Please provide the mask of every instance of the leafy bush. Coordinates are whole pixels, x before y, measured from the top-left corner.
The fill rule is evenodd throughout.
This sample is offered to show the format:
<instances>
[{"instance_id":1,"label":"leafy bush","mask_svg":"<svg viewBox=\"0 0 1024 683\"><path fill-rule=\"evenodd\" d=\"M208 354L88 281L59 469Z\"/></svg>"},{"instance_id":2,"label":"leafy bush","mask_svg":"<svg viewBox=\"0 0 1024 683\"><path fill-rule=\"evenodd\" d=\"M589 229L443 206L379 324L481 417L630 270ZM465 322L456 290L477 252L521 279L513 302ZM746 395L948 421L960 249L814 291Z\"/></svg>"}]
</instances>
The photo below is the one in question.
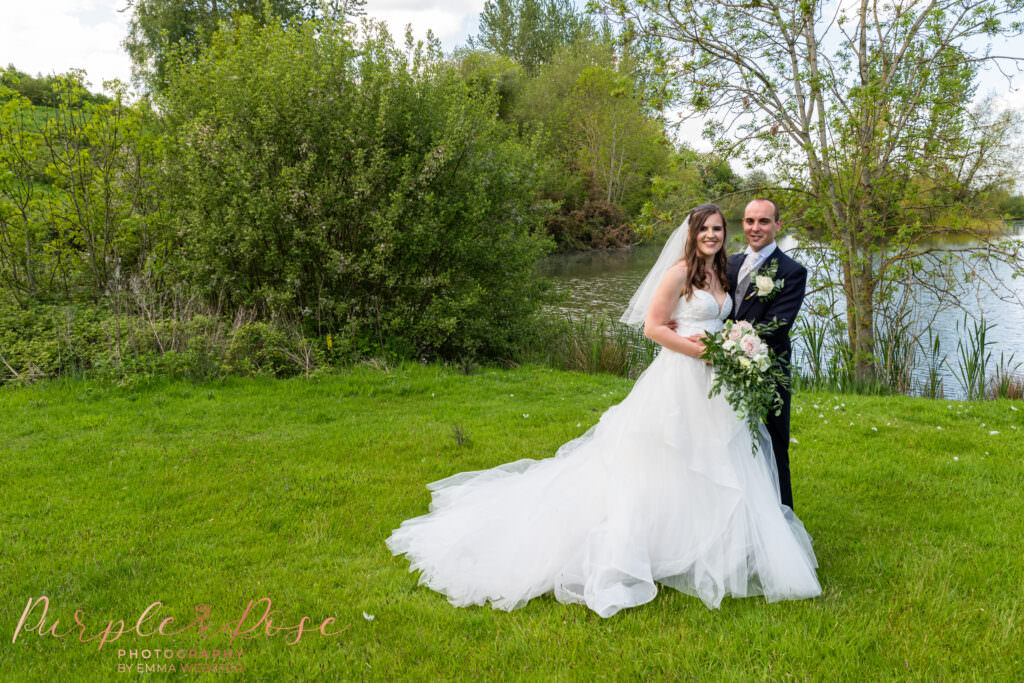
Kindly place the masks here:
<instances>
[{"instance_id":1,"label":"leafy bush","mask_svg":"<svg viewBox=\"0 0 1024 683\"><path fill-rule=\"evenodd\" d=\"M349 347L410 357L501 357L508 354L541 300L546 286L531 274L536 262L549 246L542 224L545 206L536 205L539 163L531 144L519 141L496 116L497 94L473 89L441 57L438 45L409 45L405 52L396 49L385 27L366 22L360 35L346 25L311 22L294 27L260 26L241 18L235 27L218 30L208 51L173 74L161 104L174 132L167 159L167 201L176 231L177 273L228 308L253 307L266 317L279 312L303 317L307 330L333 333Z\"/></svg>"},{"instance_id":2,"label":"leafy bush","mask_svg":"<svg viewBox=\"0 0 1024 683\"><path fill-rule=\"evenodd\" d=\"M186 311L181 316L156 319L138 314L114 313L108 306L87 304L59 305L35 303L25 309L0 298L0 385L9 382L26 383L57 376L86 376L113 379L162 375L202 381L222 375L262 375L285 376L310 373L327 365L329 359L323 341L306 339L294 326L281 322L254 321L238 315L233 321L225 317ZM333 361L347 361L350 357L334 352Z\"/></svg>"}]
</instances>

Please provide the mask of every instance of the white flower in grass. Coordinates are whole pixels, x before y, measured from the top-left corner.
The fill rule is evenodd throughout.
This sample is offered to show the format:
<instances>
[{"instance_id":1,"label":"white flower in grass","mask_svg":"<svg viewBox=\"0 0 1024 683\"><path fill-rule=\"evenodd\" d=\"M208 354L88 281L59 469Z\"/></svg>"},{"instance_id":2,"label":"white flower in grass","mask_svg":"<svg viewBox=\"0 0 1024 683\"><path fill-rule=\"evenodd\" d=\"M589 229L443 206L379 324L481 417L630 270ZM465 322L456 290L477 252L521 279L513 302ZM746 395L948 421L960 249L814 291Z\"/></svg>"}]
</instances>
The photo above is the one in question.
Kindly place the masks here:
<instances>
[{"instance_id":1,"label":"white flower in grass","mask_svg":"<svg viewBox=\"0 0 1024 683\"><path fill-rule=\"evenodd\" d=\"M362 613L363 618L368 621L371 621L375 619L375 615L369 614L364 611Z\"/></svg>"},{"instance_id":2,"label":"white flower in grass","mask_svg":"<svg viewBox=\"0 0 1024 683\"><path fill-rule=\"evenodd\" d=\"M989 435L998 435L1000 432L996 430L991 430L990 432L989 430Z\"/></svg>"},{"instance_id":3,"label":"white flower in grass","mask_svg":"<svg viewBox=\"0 0 1024 683\"><path fill-rule=\"evenodd\" d=\"M797 444L799 443L797 439L795 437L791 437L790 442L791 440L791 443Z\"/></svg>"},{"instance_id":4,"label":"white flower in grass","mask_svg":"<svg viewBox=\"0 0 1024 683\"><path fill-rule=\"evenodd\" d=\"M1012 411L1016 411L1018 410L1015 406L1011 405L1010 404L1010 408Z\"/></svg>"},{"instance_id":5,"label":"white flower in grass","mask_svg":"<svg viewBox=\"0 0 1024 683\"><path fill-rule=\"evenodd\" d=\"M954 456L953 460L956 461L957 461L960 459L956 456Z\"/></svg>"},{"instance_id":6,"label":"white flower in grass","mask_svg":"<svg viewBox=\"0 0 1024 683\"><path fill-rule=\"evenodd\" d=\"M878 432L878 428L876 427L871 427L872 431Z\"/></svg>"},{"instance_id":7,"label":"white flower in grass","mask_svg":"<svg viewBox=\"0 0 1024 683\"><path fill-rule=\"evenodd\" d=\"M529 414L523 414L523 418L528 418L529 416Z\"/></svg>"},{"instance_id":8,"label":"white flower in grass","mask_svg":"<svg viewBox=\"0 0 1024 683\"><path fill-rule=\"evenodd\" d=\"M938 431L939 430L942 430L942 426L937 426Z\"/></svg>"}]
</instances>

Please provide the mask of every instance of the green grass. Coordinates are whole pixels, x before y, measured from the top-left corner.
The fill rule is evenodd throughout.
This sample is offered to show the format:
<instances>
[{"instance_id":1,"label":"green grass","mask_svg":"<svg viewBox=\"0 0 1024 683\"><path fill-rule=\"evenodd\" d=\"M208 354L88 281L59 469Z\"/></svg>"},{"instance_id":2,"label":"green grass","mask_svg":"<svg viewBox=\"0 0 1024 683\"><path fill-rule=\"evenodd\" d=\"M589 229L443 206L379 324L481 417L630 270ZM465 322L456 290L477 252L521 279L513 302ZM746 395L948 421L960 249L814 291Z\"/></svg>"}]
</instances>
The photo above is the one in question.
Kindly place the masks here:
<instances>
[{"instance_id":1,"label":"green grass","mask_svg":"<svg viewBox=\"0 0 1024 683\"><path fill-rule=\"evenodd\" d=\"M417 583L404 558L391 557L383 541L402 520L427 511L426 483L459 471L485 468L522 457L547 458L563 442L580 434L629 391L630 380L528 367L464 375L444 367L407 365L387 372L367 367L307 380L229 379L207 384L160 382L123 387L72 380L0 390L0 680L108 680L118 676L118 649L228 649L227 636L124 636L98 651L97 643L25 633L11 641L28 598L47 595L62 632L81 608L88 638L118 618L130 629L150 602L163 601L161 615L191 621L195 604L210 604L213 627L239 617L246 602L269 596L283 625L335 616L340 635L308 633L292 646L289 634L235 641L243 650L241 680L511 678L542 680L615 679L1020 680L1024 675L1022 500L1024 493L1024 404L1004 400L978 403L801 393L794 400L792 459L797 510L815 540L824 594L815 600L767 604L761 599L729 600L712 612L696 599L664 588L653 602L604 621L582 606L564 606L547 595L510 614L483 608L458 609Z\"/></svg>"}]
</instances>

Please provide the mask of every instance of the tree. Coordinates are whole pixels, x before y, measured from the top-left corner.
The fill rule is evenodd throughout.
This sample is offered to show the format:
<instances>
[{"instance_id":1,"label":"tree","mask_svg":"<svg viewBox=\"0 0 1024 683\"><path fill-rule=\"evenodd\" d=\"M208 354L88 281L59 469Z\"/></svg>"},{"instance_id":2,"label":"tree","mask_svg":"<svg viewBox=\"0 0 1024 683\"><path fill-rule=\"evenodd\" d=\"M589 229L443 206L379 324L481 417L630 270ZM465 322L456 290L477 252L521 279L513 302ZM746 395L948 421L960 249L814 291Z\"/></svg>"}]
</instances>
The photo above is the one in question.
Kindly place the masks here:
<instances>
[{"instance_id":1,"label":"tree","mask_svg":"<svg viewBox=\"0 0 1024 683\"><path fill-rule=\"evenodd\" d=\"M549 62L558 49L582 39L594 38L599 34L592 18L578 11L570 0L487 0L481 13L478 36L470 38L469 44L513 59L532 75L544 64Z\"/></svg>"},{"instance_id":2,"label":"tree","mask_svg":"<svg viewBox=\"0 0 1024 683\"><path fill-rule=\"evenodd\" d=\"M493 90L499 98L498 114L502 121L509 122L513 121L513 114L523 89L525 80L523 67L507 57L478 49L465 49L456 51L453 60L462 76L474 90L485 96Z\"/></svg>"},{"instance_id":3,"label":"tree","mask_svg":"<svg viewBox=\"0 0 1024 683\"><path fill-rule=\"evenodd\" d=\"M675 86L674 99L692 112L711 116L706 132L725 149L746 151L757 166L773 162L782 181L787 209L839 264L840 280L820 283L840 288L845 297L847 329L858 379L872 378L878 318L893 299L917 288L948 291L954 286L942 261L952 253L978 253L1005 259L1021 269L1021 244L994 240L984 220L993 217L985 195L1008 179L998 162L1013 125L1013 117L971 107L978 69L985 63L1020 64L1022 59L991 52L994 40L1022 35L1021 0L935 0L906 3L863 0L853 4L802 0L759 0L722 3L703 0L602 0L599 4L625 24L627 34L653 37L660 41L653 57L667 81ZM980 245L949 250L935 246L937 236L972 232Z\"/></svg>"},{"instance_id":4,"label":"tree","mask_svg":"<svg viewBox=\"0 0 1024 683\"><path fill-rule=\"evenodd\" d=\"M120 280L139 269L155 242L150 232L152 190L158 168L153 155L152 114L145 103L127 104L126 85L113 80L104 84L114 95L96 102L85 89L81 71L51 78L50 108L33 107L27 98L12 95L0 84L0 100L9 97L0 107L0 281L18 299L61 292L65 297L84 295L97 300L118 286Z\"/></svg>"},{"instance_id":5,"label":"tree","mask_svg":"<svg viewBox=\"0 0 1024 683\"><path fill-rule=\"evenodd\" d=\"M577 164L589 173L603 200L610 204L622 205L628 194L637 195L647 181L651 171L662 165L667 151L659 122L647 118L636 100L631 95L631 82L627 76L598 66L593 66L585 69L579 74L566 100L569 135L574 144Z\"/></svg>"},{"instance_id":6,"label":"tree","mask_svg":"<svg viewBox=\"0 0 1024 683\"><path fill-rule=\"evenodd\" d=\"M55 106L54 89L58 79L57 75L38 75L34 77L15 68L13 64L9 64L5 70L0 70L0 86L5 86L11 91L6 95L0 95L0 99L6 99L15 93L19 93L30 101L33 105L42 106ZM102 103L109 102L110 98L100 93L84 92L81 98L83 102L89 102Z\"/></svg>"},{"instance_id":7,"label":"tree","mask_svg":"<svg viewBox=\"0 0 1024 683\"><path fill-rule=\"evenodd\" d=\"M319 13L348 16L360 14L366 0L129 0L125 9L132 11L128 35L123 44L133 62L133 74L137 83L153 90L160 90L165 86L170 64L175 60L191 60L209 43L220 22L233 22L240 16L250 16L262 24L307 19Z\"/></svg>"},{"instance_id":8,"label":"tree","mask_svg":"<svg viewBox=\"0 0 1024 683\"><path fill-rule=\"evenodd\" d=\"M172 70L167 88L158 100L172 130L166 165L165 201L176 232L174 271L212 301L274 315L301 317L308 330L334 333L336 344L361 352L420 358L506 357L543 298L544 284L531 274L549 244L542 230L547 205L538 202L537 152L497 118L497 93L472 89L434 43L397 50L385 26L367 21L360 32L338 22L310 22L286 28L241 18L236 26L218 32L199 59Z\"/></svg>"},{"instance_id":9,"label":"tree","mask_svg":"<svg viewBox=\"0 0 1024 683\"><path fill-rule=\"evenodd\" d=\"M621 71L612 46L583 40L560 49L524 86L514 113L527 135L540 135L554 164L549 175L548 196L561 203L559 214L549 221L549 229L562 248L571 249L612 246L632 243L634 235L627 223L638 214L650 195L650 179L667 166L671 150L659 120L650 116L639 96L631 74Z\"/></svg>"},{"instance_id":10,"label":"tree","mask_svg":"<svg viewBox=\"0 0 1024 683\"><path fill-rule=\"evenodd\" d=\"M0 176L0 282L20 301L22 293L32 296L36 294L39 265L39 245L41 230L36 220L41 202L38 178L41 174L42 146L33 108L28 98L17 94L0 83Z\"/></svg>"}]
</instances>

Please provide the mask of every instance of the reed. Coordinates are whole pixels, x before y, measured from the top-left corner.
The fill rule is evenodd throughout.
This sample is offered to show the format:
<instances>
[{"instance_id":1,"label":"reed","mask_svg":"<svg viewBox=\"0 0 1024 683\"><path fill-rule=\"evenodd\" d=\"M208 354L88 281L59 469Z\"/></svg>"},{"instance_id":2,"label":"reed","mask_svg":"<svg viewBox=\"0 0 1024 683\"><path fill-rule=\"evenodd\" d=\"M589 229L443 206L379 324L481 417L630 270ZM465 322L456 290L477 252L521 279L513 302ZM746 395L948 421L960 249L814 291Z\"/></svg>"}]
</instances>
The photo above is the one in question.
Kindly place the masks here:
<instances>
[{"instance_id":1,"label":"reed","mask_svg":"<svg viewBox=\"0 0 1024 683\"><path fill-rule=\"evenodd\" d=\"M794 330L795 361L793 368L793 390L818 390L870 395L900 394L936 398L947 397L946 376L953 375L965 400L983 400L987 398L1020 398L1024 390L1023 363L1002 354L993 371L991 331L996 325L983 319L972 321L966 315L956 328L958 338L955 362L951 363L943 353L940 337L929 327L921 330L908 311L881 320L875 340L875 376L868 380L859 379L853 372L852 355L847 339L844 321L837 315L809 315L800 320Z\"/></svg>"},{"instance_id":2,"label":"reed","mask_svg":"<svg viewBox=\"0 0 1024 683\"><path fill-rule=\"evenodd\" d=\"M1019 399L1024 398L1024 375L1019 372L1024 363L1014 360L1015 353L1006 358L1002 352L994 374L989 380L988 397L992 399L1006 398L1011 399Z\"/></svg>"},{"instance_id":3,"label":"reed","mask_svg":"<svg viewBox=\"0 0 1024 683\"><path fill-rule=\"evenodd\" d=\"M659 347L639 331L602 316L590 316L574 317L569 313L548 318L539 331L519 352L517 362L539 363L558 369L579 371L589 373L606 373L634 379L648 366L655 356Z\"/></svg>"},{"instance_id":4,"label":"reed","mask_svg":"<svg viewBox=\"0 0 1024 683\"><path fill-rule=\"evenodd\" d=\"M928 334L928 341L925 356L925 375L921 390L921 396L928 398L944 398L944 384L942 374L942 367L948 365L941 351L941 339L929 327Z\"/></svg>"},{"instance_id":5,"label":"reed","mask_svg":"<svg viewBox=\"0 0 1024 683\"><path fill-rule=\"evenodd\" d=\"M914 321L906 309L898 314L884 319L877 332L875 340L875 352L878 380L894 393L909 394L912 388L912 378L917 358L918 341L912 330Z\"/></svg>"},{"instance_id":6,"label":"reed","mask_svg":"<svg viewBox=\"0 0 1024 683\"><path fill-rule=\"evenodd\" d=\"M989 331L995 326L991 323L987 323L983 317L972 322L965 313L962 332L960 322L957 323L958 338L957 347L957 365L951 370L963 390L967 400L977 400L986 397L987 368L991 358L990 347L992 343L988 336Z\"/></svg>"},{"instance_id":7,"label":"reed","mask_svg":"<svg viewBox=\"0 0 1024 683\"><path fill-rule=\"evenodd\" d=\"M794 385L794 389L798 385L808 388L817 387L826 387L829 383L829 372L828 363L831 356L830 347L828 343L828 322L816 317L811 317L800 321L795 330L798 342L802 342L803 355L801 357L806 365L802 367L795 365L792 370Z\"/></svg>"}]
</instances>

